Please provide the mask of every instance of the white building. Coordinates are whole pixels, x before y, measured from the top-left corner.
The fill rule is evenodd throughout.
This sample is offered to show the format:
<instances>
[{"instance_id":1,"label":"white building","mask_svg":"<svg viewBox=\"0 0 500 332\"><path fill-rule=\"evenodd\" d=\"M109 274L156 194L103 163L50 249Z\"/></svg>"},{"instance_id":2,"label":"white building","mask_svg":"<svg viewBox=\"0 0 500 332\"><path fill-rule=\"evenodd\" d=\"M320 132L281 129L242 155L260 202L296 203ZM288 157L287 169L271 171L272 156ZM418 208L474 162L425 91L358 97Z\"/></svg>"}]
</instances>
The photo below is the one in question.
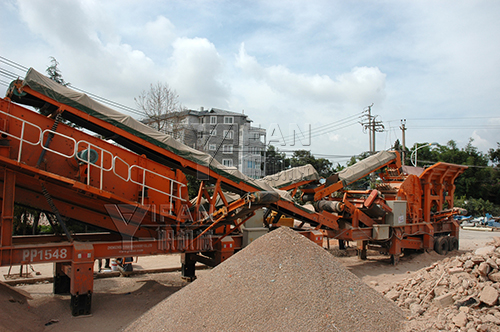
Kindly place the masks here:
<instances>
[{"instance_id":1,"label":"white building","mask_svg":"<svg viewBox=\"0 0 500 332\"><path fill-rule=\"evenodd\" d=\"M169 114L165 118L164 132L171 135L182 143L211 155L223 165L236 168L249 177L259 178L264 176L264 156L266 129L251 126L252 121L245 114L217 109L206 110L202 109L198 110L187 110ZM149 124L146 119L144 123Z\"/></svg>"}]
</instances>

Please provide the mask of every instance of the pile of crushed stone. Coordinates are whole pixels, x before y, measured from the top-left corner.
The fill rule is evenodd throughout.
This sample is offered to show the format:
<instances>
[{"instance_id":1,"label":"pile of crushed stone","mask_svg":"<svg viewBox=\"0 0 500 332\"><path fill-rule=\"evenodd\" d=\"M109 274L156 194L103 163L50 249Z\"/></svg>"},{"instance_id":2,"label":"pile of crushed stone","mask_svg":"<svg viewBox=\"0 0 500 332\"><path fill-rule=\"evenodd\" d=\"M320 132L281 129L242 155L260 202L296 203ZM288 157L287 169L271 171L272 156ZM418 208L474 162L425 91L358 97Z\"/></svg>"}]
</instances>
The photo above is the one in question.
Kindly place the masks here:
<instances>
[{"instance_id":1,"label":"pile of crushed stone","mask_svg":"<svg viewBox=\"0 0 500 332\"><path fill-rule=\"evenodd\" d=\"M494 244L454 257L446 258L416 272L414 276L396 284L386 292L385 296L399 305L408 316L407 331L437 331L442 330L479 331L500 331L500 309L499 305L500 289L500 237L494 237Z\"/></svg>"},{"instance_id":2,"label":"pile of crushed stone","mask_svg":"<svg viewBox=\"0 0 500 332\"><path fill-rule=\"evenodd\" d=\"M368 286L346 269L329 253L303 236L288 228L282 227L252 242L249 246L215 268L210 272L158 304L128 327L126 331L307 331L398 331L402 330L403 313L396 305Z\"/></svg>"}]
</instances>

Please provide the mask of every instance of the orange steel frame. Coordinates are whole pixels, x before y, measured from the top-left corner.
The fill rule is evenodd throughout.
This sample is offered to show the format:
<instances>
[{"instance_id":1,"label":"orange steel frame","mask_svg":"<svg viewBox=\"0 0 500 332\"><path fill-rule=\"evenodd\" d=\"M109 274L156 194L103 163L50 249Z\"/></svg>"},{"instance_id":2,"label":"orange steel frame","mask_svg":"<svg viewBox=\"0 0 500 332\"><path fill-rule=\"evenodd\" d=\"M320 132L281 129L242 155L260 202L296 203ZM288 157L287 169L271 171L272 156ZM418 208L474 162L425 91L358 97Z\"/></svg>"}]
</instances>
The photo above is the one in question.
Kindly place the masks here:
<instances>
[{"instance_id":1,"label":"orange steel frame","mask_svg":"<svg viewBox=\"0 0 500 332\"><path fill-rule=\"evenodd\" d=\"M338 216L338 220L348 221L349 228L337 230L324 230L323 232L326 237L350 241L358 241L358 250L365 252L368 244L387 245L379 250L387 251L396 264L403 249L433 249L435 237L450 235L458 239L460 226L452 217L459 212L452 209L454 205L453 199L455 188L454 181L468 167L440 162L428 168L418 177L414 175L405 176L401 175L394 176L395 169L389 167L380 176L384 183L400 189L395 193L385 195L385 200L399 200L406 201L408 207L405 226L391 226L392 234L389 241L377 241L372 238L373 226L377 224L385 224L384 220L370 217L360 209L376 204L387 212L392 212L391 208L385 204L384 200L379 198L377 190L358 191L352 190L342 190L345 195L341 198L332 198L343 203L344 209Z\"/></svg>"},{"instance_id":2,"label":"orange steel frame","mask_svg":"<svg viewBox=\"0 0 500 332\"><path fill-rule=\"evenodd\" d=\"M183 276L194 279L194 266L197 261L210 265L220 263L242 247L242 237L239 228L259 208L265 206L282 214L298 219L315 227L316 231L302 231L303 235L322 245L323 235L351 241L360 241L362 250L370 243L378 243L372 239L373 226L384 221L369 216L364 210L373 205L379 206L387 212L391 210L376 190L362 192L345 190L343 182L317 186L313 189L301 189L304 193L313 194L315 202L322 199L335 200L342 202L342 212L338 213L308 211L293 202L275 197L270 200L262 200L256 187L213 172L209 168L168 151L113 125L67 105L60 103L17 82L15 88L51 105L56 110L48 118L13 103L7 98L0 100L0 131L5 134L0 149L1 218L0 251L1 265L55 262L54 292L72 294L71 308L74 315L90 313L93 282L94 259L177 253L182 253ZM452 221L451 214L431 215L431 209L443 210L445 205L453 207L454 180L466 168L459 166L440 163L428 169L419 177L399 175L401 165L397 156L377 169L387 168L380 176L385 182L399 188L399 192L386 198L408 200L408 225L394 227L387 251L396 258L404 248L420 249L432 248L434 236L441 234L458 235L458 224ZM111 233L96 235L73 235L72 239L59 235L40 237L12 237L14 202L56 214L73 219L105 229ZM167 161L170 166L154 161L146 154L140 155L57 122L57 115L68 112L94 127L101 128L141 147L146 151ZM207 177L201 184L193 204L188 200L187 181L185 174L201 173ZM229 203L223 193L223 189L241 194L241 198ZM314 181L302 181L286 188L295 194L300 187ZM94 150L99 157L92 162L82 154L90 149ZM343 198L334 198L332 193L343 192ZM219 197L222 205L216 206Z\"/></svg>"},{"instance_id":3,"label":"orange steel frame","mask_svg":"<svg viewBox=\"0 0 500 332\"><path fill-rule=\"evenodd\" d=\"M242 247L242 235L236 230L253 214L253 210L260 208L258 195L251 194L257 190L243 183L237 183L162 149L157 150L179 160L184 170L188 167L201 169L215 179L215 189L207 191L206 183L202 182L194 208L187 198L187 178L181 170L171 168L60 123L56 127L54 117L46 117L13 103L8 98L0 100L0 128L4 145L0 145L1 224L0 229L0 265L30 264L54 262L54 293L71 293L71 306L73 315L89 314L93 285L93 268L95 259L178 253L183 253L183 271L187 278L194 278L194 264L198 261L215 265L226 259ZM60 215L105 229L111 233L99 235L75 235L70 239L60 236L12 236L14 203L32 207L48 212L54 212L54 205ZM222 193L223 184L249 191L238 200L230 204ZM100 156L95 163L75 155L91 148ZM322 244L322 233L303 231L302 233L318 244ZM57 112L68 111L68 106L57 103L42 95L38 96L58 106ZM97 119L87 116L100 125L119 131L119 129ZM208 198L208 208L201 204L201 197ZM223 201L223 207L215 207L218 196ZM136 137L122 131L130 140ZM144 146L149 143L136 140ZM286 207L296 208L287 202Z\"/></svg>"},{"instance_id":4,"label":"orange steel frame","mask_svg":"<svg viewBox=\"0 0 500 332\"><path fill-rule=\"evenodd\" d=\"M220 182L220 185L233 192L246 193L261 190L242 181L236 182L213 171L208 167L197 163L162 148L154 144L136 136L103 120L97 118L77 109L58 102L32 89L28 86L23 86L21 81L14 84L16 89L29 94L37 98L57 107L60 112L68 112L93 124L99 127L110 131L161 155L167 159L176 162L179 169L192 174L204 174L210 178L212 182ZM274 209L288 215L304 218L313 223L325 223L326 227L338 228L335 219L327 214L311 214L305 215L302 209L292 202L280 199L279 203L273 205Z\"/></svg>"}]
</instances>

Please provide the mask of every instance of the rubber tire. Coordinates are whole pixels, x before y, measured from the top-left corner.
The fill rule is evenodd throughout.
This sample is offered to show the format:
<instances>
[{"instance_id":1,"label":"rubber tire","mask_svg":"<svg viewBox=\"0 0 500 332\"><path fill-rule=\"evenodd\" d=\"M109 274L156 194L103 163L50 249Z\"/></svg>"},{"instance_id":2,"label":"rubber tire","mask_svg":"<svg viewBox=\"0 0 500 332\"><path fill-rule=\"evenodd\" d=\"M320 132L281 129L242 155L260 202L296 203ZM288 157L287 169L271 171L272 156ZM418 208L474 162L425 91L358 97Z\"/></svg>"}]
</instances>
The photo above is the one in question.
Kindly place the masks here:
<instances>
[{"instance_id":1,"label":"rubber tire","mask_svg":"<svg viewBox=\"0 0 500 332\"><path fill-rule=\"evenodd\" d=\"M459 242L457 238L452 236L450 236L448 240L449 240L449 245L448 250L450 251L454 251L459 249Z\"/></svg>"},{"instance_id":2,"label":"rubber tire","mask_svg":"<svg viewBox=\"0 0 500 332\"><path fill-rule=\"evenodd\" d=\"M435 243L434 248L437 253L441 255L445 255L448 253L449 243L447 237L443 237L445 236L435 239Z\"/></svg>"}]
</instances>

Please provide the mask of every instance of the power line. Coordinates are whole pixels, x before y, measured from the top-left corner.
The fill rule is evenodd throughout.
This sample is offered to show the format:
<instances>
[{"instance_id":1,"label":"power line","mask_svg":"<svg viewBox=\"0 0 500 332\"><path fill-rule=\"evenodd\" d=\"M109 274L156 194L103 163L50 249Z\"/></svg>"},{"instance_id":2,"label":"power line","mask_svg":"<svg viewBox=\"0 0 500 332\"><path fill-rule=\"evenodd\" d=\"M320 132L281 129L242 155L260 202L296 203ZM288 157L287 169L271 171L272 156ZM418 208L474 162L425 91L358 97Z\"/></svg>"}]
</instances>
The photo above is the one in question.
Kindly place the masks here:
<instances>
[{"instance_id":1,"label":"power line","mask_svg":"<svg viewBox=\"0 0 500 332\"><path fill-rule=\"evenodd\" d=\"M19 70L23 71L27 71L28 69L28 68L20 64L8 59L4 57L0 56L0 62L2 62L11 66Z\"/></svg>"},{"instance_id":2,"label":"power line","mask_svg":"<svg viewBox=\"0 0 500 332\"><path fill-rule=\"evenodd\" d=\"M364 112L364 116L366 117L366 121L360 123L363 127L364 131L368 130L370 132L369 136L370 140L370 150L373 154L376 150L376 146L375 141L376 136L375 133L378 132L382 132L385 128L382 122L380 121L376 121L377 116L371 114L371 110L373 105L373 102Z\"/></svg>"},{"instance_id":3,"label":"power line","mask_svg":"<svg viewBox=\"0 0 500 332\"><path fill-rule=\"evenodd\" d=\"M466 125L462 126L425 126L419 127L421 126L412 127L408 127L408 129L500 129L500 125L472 125L474 126L469 125L465 126Z\"/></svg>"},{"instance_id":4,"label":"power line","mask_svg":"<svg viewBox=\"0 0 500 332\"><path fill-rule=\"evenodd\" d=\"M89 92L74 86L70 84L67 85L73 89L82 92L88 95L93 97L97 101L121 109L121 110L141 116L145 116L145 113L138 110L119 103L105 98ZM18 70L26 72L28 68L16 62L6 58L0 55L0 62L8 65ZM4 68L0 68L0 74L8 78L12 79L16 79L20 76Z\"/></svg>"},{"instance_id":5,"label":"power line","mask_svg":"<svg viewBox=\"0 0 500 332\"><path fill-rule=\"evenodd\" d=\"M419 118L406 118L406 120L413 121L420 121L439 120L446 120L475 119L496 119L500 118L500 117L496 116L469 116L465 117L439 117ZM393 120L385 121L389 123L392 122L397 122L400 120L394 119Z\"/></svg>"},{"instance_id":6,"label":"power line","mask_svg":"<svg viewBox=\"0 0 500 332\"><path fill-rule=\"evenodd\" d=\"M469 167L476 168L484 168L482 169L490 168L494 169L496 167L492 166L488 166L472 165L462 164L458 164L456 165ZM435 164L436 162L437 161L420 160L419 161L419 162L424 163L430 163Z\"/></svg>"},{"instance_id":7,"label":"power line","mask_svg":"<svg viewBox=\"0 0 500 332\"><path fill-rule=\"evenodd\" d=\"M447 120L466 119L487 118L500 118L500 117L496 116L489 117L487 116L478 116L476 117L441 117L423 118L407 118L407 120L419 121L438 120Z\"/></svg>"},{"instance_id":8,"label":"power line","mask_svg":"<svg viewBox=\"0 0 500 332\"><path fill-rule=\"evenodd\" d=\"M355 125L359 122L357 121L359 120L355 119L350 123L345 123L344 125L334 128L328 128L328 130L321 131L314 134L309 135L309 138L313 138L324 135L325 134L331 133L331 132L346 128L347 127ZM292 139L288 140L289 141L283 140L285 144L290 144L296 141L294 139L293 137ZM308 137L304 137L302 138L306 138Z\"/></svg>"},{"instance_id":9,"label":"power line","mask_svg":"<svg viewBox=\"0 0 500 332\"><path fill-rule=\"evenodd\" d=\"M82 92L88 95L93 97L99 101L103 103L105 103L129 112L138 115L144 116L146 114L145 113L122 104L113 101L84 90L76 87L71 84L67 84L73 89Z\"/></svg>"},{"instance_id":10,"label":"power line","mask_svg":"<svg viewBox=\"0 0 500 332\"><path fill-rule=\"evenodd\" d=\"M1 74L6 77L14 79L16 79L20 76L6 69L2 68L0 68L0 74Z\"/></svg>"},{"instance_id":11,"label":"power line","mask_svg":"<svg viewBox=\"0 0 500 332\"><path fill-rule=\"evenodd\" d=\"M337 130L345 128L352 125L357 124L359 119L362 112L357 114L347 117L336 122L331 123L317 127L312 130L308 133L309 138L317 137ZM295 133L280 137L285 144L290 144L290 142L294 142L296 137ZM304 138L308 138L303 135L302 136Z\"/></svg>"}]
</instances>

